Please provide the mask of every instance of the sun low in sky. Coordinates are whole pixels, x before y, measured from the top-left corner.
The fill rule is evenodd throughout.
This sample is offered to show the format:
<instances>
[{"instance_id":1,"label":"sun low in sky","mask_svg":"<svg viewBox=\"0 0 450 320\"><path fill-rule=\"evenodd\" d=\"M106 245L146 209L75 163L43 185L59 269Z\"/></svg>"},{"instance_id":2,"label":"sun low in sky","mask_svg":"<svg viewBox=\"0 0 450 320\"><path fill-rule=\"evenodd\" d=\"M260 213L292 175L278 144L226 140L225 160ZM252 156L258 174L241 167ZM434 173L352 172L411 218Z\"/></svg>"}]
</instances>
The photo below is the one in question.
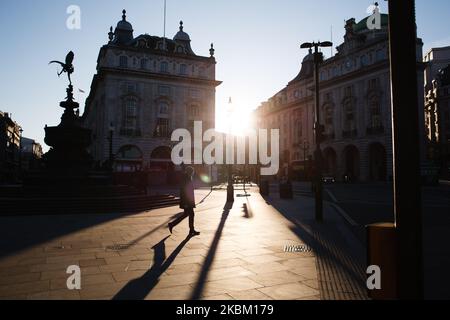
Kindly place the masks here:
<instances>
[{"instance_id":1,"label":"sun low in sky","mask_svg":"<svg viewBox=\"0 0 450 320\"><path fill-rule=\"evenodd\" d=\"M233 100L233 98L229 98L228 101L216 101L216 130L220 132L229 133L234 135L241 136L247 134L248 130L252 128L252 110L251 106L245 106L239 103L239 100Z\"/></svg>"}]
</instances>

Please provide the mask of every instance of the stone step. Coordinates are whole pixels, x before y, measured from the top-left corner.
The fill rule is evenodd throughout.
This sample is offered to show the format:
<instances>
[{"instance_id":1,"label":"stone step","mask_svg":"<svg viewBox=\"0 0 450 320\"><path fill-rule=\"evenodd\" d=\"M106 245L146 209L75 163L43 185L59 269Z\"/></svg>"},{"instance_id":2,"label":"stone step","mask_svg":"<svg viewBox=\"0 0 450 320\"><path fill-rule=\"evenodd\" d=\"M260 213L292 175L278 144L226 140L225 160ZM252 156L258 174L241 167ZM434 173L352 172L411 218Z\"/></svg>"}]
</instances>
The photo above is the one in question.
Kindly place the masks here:
<instances>
[{"instance_id":1,"label":"stone step","mask_svg":"<svg viewBox=\"0 0 450 320\"><path fill-rule=\"evenodd\" d=\"M131 197L111 198L107 199L103 198L79 199L52 199L55 201L48 201L49 199L0 199L0 215L6 216L15 215L29 215L69 213L71 214L78 213L112 213L137 212L164 207L175 206L179 204L179 199L173 196L167 196L139 197Z\"/></svg>"}]
</instances>

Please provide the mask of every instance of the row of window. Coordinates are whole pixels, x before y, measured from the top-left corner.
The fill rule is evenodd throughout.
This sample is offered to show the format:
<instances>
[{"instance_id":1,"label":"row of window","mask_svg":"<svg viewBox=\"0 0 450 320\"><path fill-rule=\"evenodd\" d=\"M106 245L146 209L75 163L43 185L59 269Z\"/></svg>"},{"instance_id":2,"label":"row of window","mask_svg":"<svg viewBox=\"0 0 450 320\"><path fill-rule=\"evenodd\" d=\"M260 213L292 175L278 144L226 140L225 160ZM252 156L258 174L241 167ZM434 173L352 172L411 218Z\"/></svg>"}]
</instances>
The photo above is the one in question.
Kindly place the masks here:
<instances>
[{"instance_id":1,"label":"row of window","mask_svg":"<svg viewBox=\"0 0 450 320\"><path fill-rule=\"evenodd\" d=\"M130 136L136 135L137 132L139 132L139 115L137 103L136 99L127 99L124 105L122 117L122 134ZM168 137L170 129L169 123L170 113L170 108L169 104L165 101L160 101L158 105L157 124L154 133L154 137ZM202 113L201 107L198 105L191 105L188 111L189 118L198 118Z\"/></svg>"},{"instance_id":2,"label":"row of window","mask_svg":"<svg viewBox=\"0 0 450 320\"><path fill-rule=\"evenodd\" d=\"M124 83L120 85L122 95L137 94L138 92L136 83L128 82L130 83ZM158 95L160 96L167 97L171 97L172 95L172 89L170 86L160 85L158 88ZM192 99L200 100L203 96L202 91L198 89L188 89L188 96Z\"/></svg>"},{"instance_id":3,"label":"row of window","mask_svg":"<svg viewBox=\"0 0 450 320\"><path fill-rule=\"evenodd\" d=\"M379 82L377 78L373 78L375 79L370 79L367 83L367 87L369 91L378 90L379 88ZM353 86L348 86L343 88L344 93L343 91L345 97L353 96ZM298 89L293 92L294 99L298 99L302 98L305 96L305 92ZM324 96L325 101L331 101L332 99L332 94L327 92Z\"/></svg>"},{"instance_id":4,"label":"row of window","mask_svg":"<svg viewBox=\"0 0 450 320\"><path fill-rule=\"evenodd\" d=\"M348 98L343 105L343 130L346 132L353 132L356 128L356 124L357 120L355 102L353 98ZM381 106L378 98L375 96L370 98L368 103L369 117L369 128L378 128L382 127ZM324 107L324 118L325 134L334 134L334 108L331 104Z\"/></svg>"},{"instance_id":5,"label":"row of window","mask_svg":"<svg viewBox=\"0 0 450 320\"><path fill-rule=\"evenodd\" d=\"M183 64L178 65L174 63L172 67L173 73L177 73L180 75L185 76L189 75L188 66L189 65ZM159 73L170 73L170 69L168 61L163 61L159 63ZM143 70L150 70L150 60L145 58L139 60L139 68ZM129 58L126 56L120 56L119 61L119 68L129 68ZM200 77L203 77L205 73L204 68L199 68L198 71ZM137 58L133 58L133 66L137 67L138 63L137 62ZM157 71L157 62L153 60L153 69ZM196 73L195 72L195 67L196 66L192 65L191 70L192 74Z\"/></svg>"},{"instance_id":6,"label":"row of window","mask_svg":"<svg viewBox=\"0 0 450 320\"><path fill-rule=\"evenodd\" d=\"M374 96L368 100L369 117L368 132L377 133L383 126L382 121L381 106L378 97ZM355 102L354 99L348 98L343 105L343 132L354 132L356 129L356 120L357 122ZM323 122L325 131L324 133L329 136L333 136L335 131L334 126L334 106L331 104L327 104L323 109ZM294 121L294 136L296 141L303 136L303 128L301 118ZM289 130L289 117L285 115L283 129L286 134ZM276 122L272 120L271 128L277 128ZM281 118L280 116L277 123L281 123Z\"/></svg>"}]
</instances>

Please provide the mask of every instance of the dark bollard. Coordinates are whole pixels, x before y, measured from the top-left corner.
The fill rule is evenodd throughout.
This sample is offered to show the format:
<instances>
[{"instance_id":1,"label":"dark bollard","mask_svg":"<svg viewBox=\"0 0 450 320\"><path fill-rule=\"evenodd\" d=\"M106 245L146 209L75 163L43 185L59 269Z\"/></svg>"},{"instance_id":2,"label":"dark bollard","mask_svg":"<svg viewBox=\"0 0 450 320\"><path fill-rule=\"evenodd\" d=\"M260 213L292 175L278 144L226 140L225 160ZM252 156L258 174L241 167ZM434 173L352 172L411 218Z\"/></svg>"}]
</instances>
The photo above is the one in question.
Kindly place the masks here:
<instances>
[{"instance_id":1,"label":"dark bollard","mask_svg":"<svg viewBox=\"0 0 450 320\"><path fill-rule=\"evenodd\" d=\"M397 248L398 238L397 231L394 224L390 223L380 223L366 226L367 234L367 241L368 245L367 260L368 266L376 266L380 268L381 276L381 288L379 289L369 290L369 297L374 300L394 300L399 298L397 287L397 283L399 275L397 265L398 267L398 246Z\"/></svg>"}]
</instances>

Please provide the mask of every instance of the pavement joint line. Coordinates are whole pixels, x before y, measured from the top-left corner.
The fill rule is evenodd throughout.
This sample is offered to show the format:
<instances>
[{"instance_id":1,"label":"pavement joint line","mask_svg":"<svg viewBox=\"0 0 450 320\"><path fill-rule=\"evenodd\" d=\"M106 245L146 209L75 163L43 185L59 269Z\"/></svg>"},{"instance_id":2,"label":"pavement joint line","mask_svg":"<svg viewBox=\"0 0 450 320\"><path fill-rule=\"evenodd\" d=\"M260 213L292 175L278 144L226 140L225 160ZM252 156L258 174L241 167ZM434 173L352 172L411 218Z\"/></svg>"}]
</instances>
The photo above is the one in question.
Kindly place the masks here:
<instances>
[{"instance_id":1,"label":"pavement joint line","mask_svg":"<svg viewBox=\"0 0 450 320\"><path fill-rule=\"evenodd\" d=\"M326 192L330 197L333 201L333 202L338 203L338 200L337 199L331 191L327 189L325 189Z\"/></svg>"},{"instance_id":2,"label":"pavement joint line","mask_svg":"<svg viewBox=\"0 0 450 320\"><path fill-rule=\"evenodd\" d=\"M353 227L358 226L358 224L341 208L335 203L328 203Z\"/></svg>"}]
</instances>

